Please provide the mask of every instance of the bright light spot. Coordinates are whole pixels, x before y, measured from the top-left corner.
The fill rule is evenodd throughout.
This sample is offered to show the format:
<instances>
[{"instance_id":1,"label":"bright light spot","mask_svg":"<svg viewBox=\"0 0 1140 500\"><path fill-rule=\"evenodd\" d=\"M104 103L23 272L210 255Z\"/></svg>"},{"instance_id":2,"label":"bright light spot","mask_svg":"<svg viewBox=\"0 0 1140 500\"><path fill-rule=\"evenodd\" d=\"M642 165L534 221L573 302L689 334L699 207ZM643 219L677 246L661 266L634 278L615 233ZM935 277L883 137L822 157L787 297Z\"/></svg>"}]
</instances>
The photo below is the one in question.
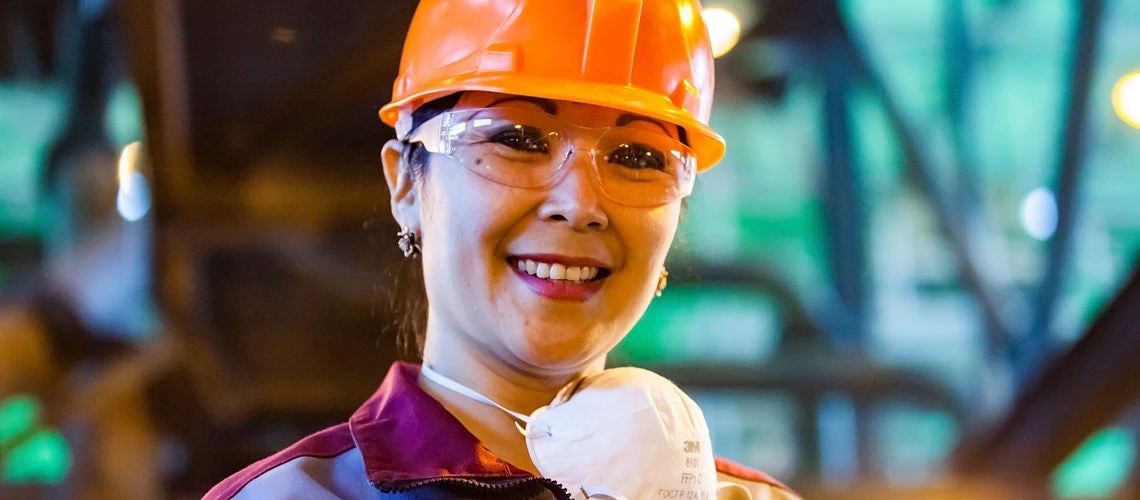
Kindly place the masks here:
<instances>
[{"instance_id":1,"label":"bright light spot","mask_svg":"<svg viewBox=\"0 0 1140 500\"><path fill-rule=\"evenodd\" d=\"M6 445L8 441L17 437L34 427L39 419L41 411L39 402L30 396L24 395L15 395L0 401L0 445Z\"/></svg>"},{"instance_id":2,"label":"bright light spot","mask_svg":"<svg viewBox=\"0 0 1140 500\"><path fill-rule=\"evenodd\" d=\"M691 7L682 8L680 12L682 24L687 27L692 25L694 17L695 6Z\"/></svg>"},{"instance_id":3,"label":"bright light spot","mask_svg":"<svg viewBox=\"0 0 1140 500\"><path fill-rule=\"evenodd\" d=\"M118 178L121 189L131 189L130 183L132 179L132 173L138 171L141 143L136 141L125 146L120 155L118 166Z\"/></svg>"},{"instance_id":4,"label":"bright light spot","mask_svg":"<svg viewBox=\"0 0 1140 500\"><path fill-rule=\"evenodd\" d=\"M741 24L735 14L725 9L714 7L703 10L703 17L709 33L714 57L721 57L732 49L738 43L741 33Z\"/></svg>"},{"instance_id":5,"label":"bright light spot","mask_svg":"<svg viewBox=\"0 0 1140 500\"><path fill-rule=\"evenodd\" d=\"M1050 190L1043 188L1038 188L1029 193L1022 201L1020 209L1020 217L1023 228L1032 237L1039 240L1047 240L1054 234L1057 224L1057 206L1055 198Z\"/></svg>"},{"instance_id":6,"label":"bright light spot","mask_svg":"<svg viewBox=\"0 0 1140 500\"><path fill-rule=\"evenodd\" d=\"M1117 82L1112 93L1112 103L1117 114L1123 121L1136 128L1140 128L1140 70L1124 76Z\"/></svg>"},{"instance_id":7,"label":"bright light spot","mask_svg":"<svg viewBox=\"0 0 1140 500\"><path fill-rule=\"evenodd\" d=\"M1126 482L1136 460L1137 452L1131 432L1127 428L1109 427L1092 435L1054 470L1052 477L1052 488L1056 498L1111 498Z\"/></svg>"},{"instance_id":8,"label":"bright light spot","mask_svg":"<svg viewBox=\"0 0 1140 500\"><path fill-rule=\"evenodd\" d=\"M58 484L66 477L72 462L71 450L67 442L59 432L52 430L40 430L10 451L0 471L0 483L21 484L39 483L44 484Z\"/></svg>"},{"instance_id":9,"label":"bright light spot","mask_svg":"<svg viewBox=\"0 0 1140 500\"><path fill-rule=\"evenodd\" d=\"M133 222L142 218L149 210L151 203L151 198L148 182L140 167L142 159L142 146L138 141L126 146L121 153L118 168L119 189L117 199L117 207L120 214L124 219Z\"/></svg>"},{"instance_id":10,"label":"bright light spot","mask_svg":"<svg viewBox=\"0 0 1140 500\"><path fill-rule=\"evenodd\" d=\"M151 199L147 179L140 172L134 172L130 184L133 187L129 190L120 187L117 198L117 208L121 216L126 220L133 222L138 220L145 216L148 212L151 204Z\"/></svg>"}]
</instances>

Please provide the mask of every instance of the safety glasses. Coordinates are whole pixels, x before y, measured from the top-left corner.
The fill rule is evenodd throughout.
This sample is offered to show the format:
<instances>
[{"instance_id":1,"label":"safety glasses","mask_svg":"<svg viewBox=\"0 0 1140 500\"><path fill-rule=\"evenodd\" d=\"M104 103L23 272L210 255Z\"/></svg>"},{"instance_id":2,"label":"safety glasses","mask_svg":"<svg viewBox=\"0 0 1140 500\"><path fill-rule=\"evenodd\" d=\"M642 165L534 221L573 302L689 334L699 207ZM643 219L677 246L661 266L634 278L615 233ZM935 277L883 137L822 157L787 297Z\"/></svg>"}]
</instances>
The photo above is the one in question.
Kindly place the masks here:
<instances>
[{"instance_id":1,"label":"safety glasses","mask_svg":"<svg viewBox=\"0 0 1140 500\"><path fill-rule=\"evenodd\" d=\"M530 189L545 188L558 182L572 163L571 158L579 153L587 153L592 167L592 178L603 194L614 202L633 207L651 207L675 201L692 193L696 172L696 157L691 149L656 126L637 120L627 125L599 128L582 127L536 109L499 107L454 110L442 113L424 123L405 140L419 143L429 152L448 156L476 174L502 185Z\"/></svg>"}]
</instances>

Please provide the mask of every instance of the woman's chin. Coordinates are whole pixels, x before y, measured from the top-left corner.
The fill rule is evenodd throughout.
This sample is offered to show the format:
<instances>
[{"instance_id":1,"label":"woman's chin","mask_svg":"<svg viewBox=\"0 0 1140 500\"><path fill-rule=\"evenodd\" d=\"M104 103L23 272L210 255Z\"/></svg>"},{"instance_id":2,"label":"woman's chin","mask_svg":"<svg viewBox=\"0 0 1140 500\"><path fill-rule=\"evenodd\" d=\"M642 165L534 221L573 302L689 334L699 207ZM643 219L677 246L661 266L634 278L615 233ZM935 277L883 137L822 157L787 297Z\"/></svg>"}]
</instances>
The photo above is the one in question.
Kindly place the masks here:
<instances>
[{"instance_id":1,"label":"woman's chin","mask_svg":"<svg viewBox=\"0 0 1140 500\"><path fill-rule=\"evenodd\" d=\"M595 361L600 356L604 356L612 342L600 341L580 331L563 333L556 328L550 329L536 329L530 336L520 339L513 347L517 358L524 363L530 365L539 371L554 373L568 371L576 371Z\"/></svg>"}]
</instances>

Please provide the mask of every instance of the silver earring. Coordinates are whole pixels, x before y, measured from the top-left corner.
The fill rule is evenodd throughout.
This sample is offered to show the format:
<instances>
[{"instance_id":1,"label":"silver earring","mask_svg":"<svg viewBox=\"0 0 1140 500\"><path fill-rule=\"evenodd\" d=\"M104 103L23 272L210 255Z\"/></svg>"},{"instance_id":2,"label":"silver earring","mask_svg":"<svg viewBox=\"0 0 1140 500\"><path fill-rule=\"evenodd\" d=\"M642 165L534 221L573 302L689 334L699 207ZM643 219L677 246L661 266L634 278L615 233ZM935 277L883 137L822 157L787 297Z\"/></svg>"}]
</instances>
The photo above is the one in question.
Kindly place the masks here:
<instances>
[{"instance_id":1,"label":"silver earring","mask_svg":"<svg viewBox=\"0 0 1140 500\"><path fill-rule=\"evenodd\" d=\"M664 268L663 268L657 284L655 295L657 297L661 297L664 290L667 286L667 277L669 276L669 272Z\"/></svg>"},{"instance_id":2,"label":"silver earring","mask_svg":"<svg viewBox=\"0 0 1140 500\"><path fill-rule=\"evenodd\" d=\"M407 226L402 226L401 231L396 235L399 237L398 241L398 245L406 258L416 258L421 252L420 242L415 232L411 231Z\"/></svg>"}]
</instances>

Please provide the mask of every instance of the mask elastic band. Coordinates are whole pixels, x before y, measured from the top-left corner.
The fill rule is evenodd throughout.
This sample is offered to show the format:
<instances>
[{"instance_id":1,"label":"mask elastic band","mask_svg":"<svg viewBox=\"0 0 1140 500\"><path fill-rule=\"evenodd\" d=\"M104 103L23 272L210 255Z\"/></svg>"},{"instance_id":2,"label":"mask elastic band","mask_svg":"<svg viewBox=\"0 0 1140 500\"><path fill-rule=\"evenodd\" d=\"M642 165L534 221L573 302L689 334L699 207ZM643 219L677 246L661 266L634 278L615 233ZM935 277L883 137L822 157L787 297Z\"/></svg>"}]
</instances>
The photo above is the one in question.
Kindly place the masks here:
<instances>
[{"instance_id":1,"label":"mask elastic band","mask_svg":"<svg viewBox=\"0 0 1140 500\"><path fill-rule=\"evenodd\" d=\"M422 375L428 379L442 386L447 389L481 403L498 408L520 421L529 425L531 421L531 417L508 409L483 395L435 371L429 365L424 364L421 369ZM526 429L516 422L516 427L524 436L529 435Z\"/></svg>"}]
</instances>

